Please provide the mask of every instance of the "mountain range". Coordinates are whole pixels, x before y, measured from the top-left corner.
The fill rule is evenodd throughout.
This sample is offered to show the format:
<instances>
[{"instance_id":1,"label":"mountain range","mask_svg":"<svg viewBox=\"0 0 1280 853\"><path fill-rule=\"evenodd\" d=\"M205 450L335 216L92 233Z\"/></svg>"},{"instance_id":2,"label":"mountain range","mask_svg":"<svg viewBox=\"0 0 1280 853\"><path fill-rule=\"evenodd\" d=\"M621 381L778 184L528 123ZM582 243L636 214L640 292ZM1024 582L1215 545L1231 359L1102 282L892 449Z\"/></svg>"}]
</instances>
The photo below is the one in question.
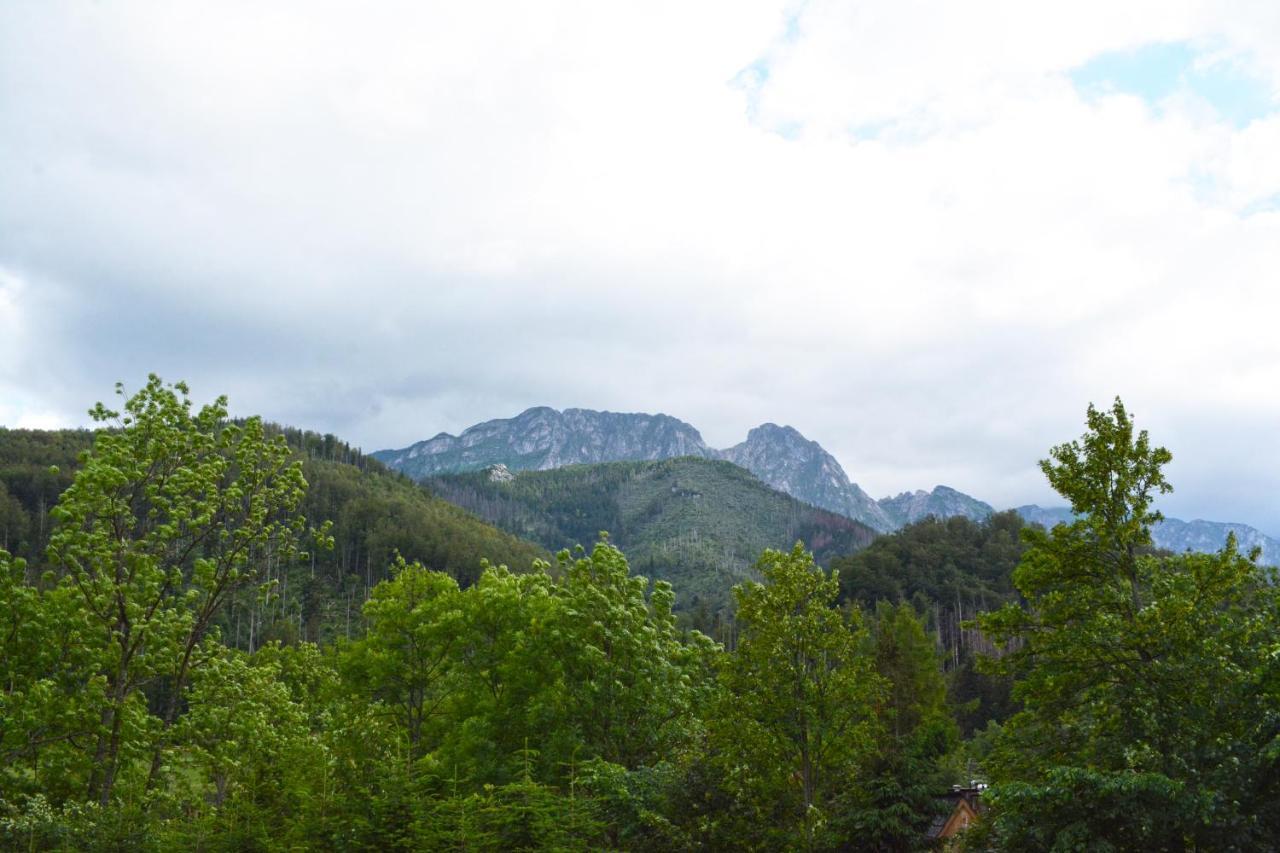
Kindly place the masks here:
<instances>
[{"instance_id":1,"label":"mountain range","mask_svg":"<svg viewBox=\"0 0 1280 853\"><path fill-rule=\"evenodd\" d=\"M371 455L390 467L420 481L438 475L480 470L499 464L511 471L544 471L572 465L628 461L652 461L686 456L730 462L752 473L770 487L816 507L848 517L883 534L930 516L984 519L996 510L989 504L944 485L875 500L851 480L838 461L820 445L791 427L765 423L750 430L743 442L723 450L709 447L694 426L666 414L620 413L573 408L562 410L536 406L512 418L491 420L472 426L456 436L442 433L399 450L380 450ZM1261 547L1263 562L1280 565L1280 542L1245 524L1166 519L1153 533L1158 546L1174 551L1208 551L1220 548L1229 532L1235 532L1243 548ZM1026 520L1050 525L1071 517L1067 508L1044 508L1032 505L1017 510Z\"/></svg>"},{"instance_id":2,"label":"mountain range","mask_svg":"<svg viewBox=\"0 0 1280 853\"><path fill-rule=\"evenodd\" d=\"M1280 566L1280 542L1245 524L1201 520L1185 521L1175 518L1166 518L1152 526L1152 538L1157 547L1180 553L1184 551L1211 552L1221 548L1230 533L1234 533L1241 551L1247 553L1256 547L1261 551L1260 562L1267 565ZM1051 527L1060 523L1070 523L1075 517L1068 507L1044 508L1034 505L1016 507L1016 511L1025 521Z\"/></svg>"},{"instance_id":3,"label":"mountain range","mask_svg":"<svg viewBox=\"0 0 1280 853\"><path fill-rule=\"evenodd\" d=\"M859 521L882 533L901 526L887 510L850 480L838 462L817 443L809 440L792 427L767 423L750 430L745 441L722 451L708 446L694 426L666 414L616 413L573 408L560 411L546 407L534 407L512 418L493 420L472 426L457 436L443 433L400 450L382 450L371 454L381 462L416 479L482 469L499 463L512 471L549 470L575 464L654 460L687 456L729 461L747 470L772 487L805 502Z\"/></svg>"}]
</instances>

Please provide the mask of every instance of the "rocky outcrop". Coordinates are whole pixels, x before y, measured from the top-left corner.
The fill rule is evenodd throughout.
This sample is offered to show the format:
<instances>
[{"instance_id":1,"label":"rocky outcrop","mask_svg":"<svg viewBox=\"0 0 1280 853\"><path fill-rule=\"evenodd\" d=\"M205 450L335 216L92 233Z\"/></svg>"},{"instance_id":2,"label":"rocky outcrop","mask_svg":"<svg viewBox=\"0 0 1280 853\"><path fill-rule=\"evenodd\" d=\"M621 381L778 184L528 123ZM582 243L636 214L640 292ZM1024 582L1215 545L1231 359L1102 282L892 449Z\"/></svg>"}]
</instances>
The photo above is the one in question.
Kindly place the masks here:
<instances>
[{"instance_id":1,"label":"rocky outcrop","mask_svg":"<svg viewBox=\"0 0 1280 853\"><path fill-rule=\"evenodd\" d=\"M488 481L492 483L509 483L515 481L515 476L502 462L489 467L486 471Z\"/></svg>"}]
</instances>

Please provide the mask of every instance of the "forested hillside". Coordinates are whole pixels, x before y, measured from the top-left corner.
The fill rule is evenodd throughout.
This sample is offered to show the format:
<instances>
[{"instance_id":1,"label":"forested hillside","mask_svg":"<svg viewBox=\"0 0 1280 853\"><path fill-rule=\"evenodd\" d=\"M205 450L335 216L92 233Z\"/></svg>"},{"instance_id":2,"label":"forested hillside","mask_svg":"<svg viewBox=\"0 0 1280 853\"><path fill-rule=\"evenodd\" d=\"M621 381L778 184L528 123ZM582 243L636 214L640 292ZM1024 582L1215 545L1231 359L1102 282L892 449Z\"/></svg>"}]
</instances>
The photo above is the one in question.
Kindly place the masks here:
<instances>
[{"instance_id":1,"label":"forested hillside","mask_svg":"<svg viewBox=\"0 0 1280 853\"><path fill-rule=\"evenodd\" d=\"M282 435L300 464L308 486L299 510L308 520L331 522L332 547L310 549L305 560L271 567L263 582L272 582L274 592L268 602L253 594L235 598L221 617L230 643L250 649L272 639L319 641L358 631L362 606L372 588L386 577L394 553L449 574L465 585L478 579L483 559L526 571L536 559L550 559L547 551L495 528L447 502L433 497L409 480L335 437L267 424L266 433ZM50 512L76 473L79 455L91 447L95 433L85 430L44 431L0 429L0 547L27 561L33 577L45 569L45 553L52 527Z\"/></svg>"},{"instance_id":2,"label":"forested hillside","mask_svg":"<svg viewBox=\"0 0 1280 853\"><path fill-rule=\"evenodd\" d=\"M1056 447L1041 468L1080 516L1047 532L1005 513L982 522L925 520L822 569L803 545L760 553L753 575L733 586L733 642L720 643L676 621L673 585L634 574L624 551L607 542L518 571L480 563L473 548L505 553L511 562L543 553L426 494L331 438L270 428L257 419L228 422L224 399L194 410L185 387L152 380L116 412L94 408L105 428L83 454L88 434L7 433L6 491L12 543L44 547L35 564L0 550L0 848L32 850L937 850L951 786L983 779L985 811L959 843L970 850L1274 850L1280 833L1280 673L1276 661L1280 600L1274 577L1229 545L1216 555L1159 553L1150 538L1169 454L1135 431L1123 405L1089 413L1085 439ZM726 463L674 461L447 481L508 514L508 522L565 536L604 521L652 548L692 521L725 534L775 522L776 495ZM821 515L797 503L788 537ZM699 506L731 504L734 524ZM445 572L394 552L426 554ZM323 602L313 624L307 601Z\"/></svg>"},{"instance_id":3,"label":"forested hillside","mask_svg":"<svg viewBox=\"0 0 1280 853\"><path fill-rule=\"evenodd\" d=\"M993 721L1001 721L1014 711L1010 679L978 672L976 665L981 655L998 651L972 623L976 617L1018 599L1012 576L1024 552L1023 522L1016 512L997 513L979 522L958 516L944 520L928 517L875 540L867 549L832 561L831 569L839 576L842 600L870 609L881 602L908 603L921 617L929 633L941 651L948 676L949 695L962 730L967 735Z\"/></svg>"},{"instance_id":4,"label":"forested hillside","mask_svg":"<svg viewBox=\"0 0 1280 853\"><path fill-rule=\"evenodd\" d=\"M603 530L627 554L635 571L673 583L680 609L721 611L729 604L731 587L742 580L757 578L752 566L765 548L785 549L802 540L821 564L868 545L876 535L873 530L843 516L807 505L772 489L741 468L727 462L683 457L663 461L607 463L504 475L502 469L436 477L425 482L434 493L511 532L554 550L592 543Z\"/></svg>"}]
</instances>

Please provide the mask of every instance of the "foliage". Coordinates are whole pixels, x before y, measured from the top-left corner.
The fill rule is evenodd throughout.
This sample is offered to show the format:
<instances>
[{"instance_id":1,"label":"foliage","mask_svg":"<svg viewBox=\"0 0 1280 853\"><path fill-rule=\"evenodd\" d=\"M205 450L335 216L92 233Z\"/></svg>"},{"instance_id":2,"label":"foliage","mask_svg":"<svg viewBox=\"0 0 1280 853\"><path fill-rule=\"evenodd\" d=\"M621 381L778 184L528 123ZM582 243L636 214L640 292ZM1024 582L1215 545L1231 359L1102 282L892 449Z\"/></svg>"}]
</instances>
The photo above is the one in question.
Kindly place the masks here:
<instances>
[{"instance_id":1,"label":"foliage","mask_svg":"<svg viewBox=\"0 0 1280 853\"><path fill-rule=\"evenodd\" d=\"M220 608L236 590L253 582L268 561L291 559L304 519L295 513L307 483L283 441L269 441L255 418L242 425L226 425L226 401L222 397L193 414L184 384L167 387L154 374L142 390L125 401L122 415L99 404L90 412L95 420L116 422L117 430L100 433L53 513L57 525L49 543L50 558L80 595L83 610L98 635L105 700L89 788L103 806L108 803L135 726L159 727L147 784L150 788L160 764L165 734L172 724L192 670L201 661L197 651ZM160 720L150 720L137 691L162 679L168 684Z\"/></svg>"},{"instance_id":2,"label":"foliage","mask_svg":"<svg viewBox=\"0 0 1280 853\"><path fill-rule=\"evenodd\" d=\"M57 802L83 788L90 770L89 757L76 744L89 739L96 730L103 684L97 670L101 650L76 592L67 585L28 584L26 562L0 551L0 692L0 791L52 797Z\"/></svg>"},{"instance_id":3,"label":"foliage","mask_svg":"<svg viewBox=\"0 0 1280 853\"><path fill-rule=\"evenodd\" d=\"M964 840L969 849L1274 849L1280 817L1280 605L1274 580L1231 543L1217 555L1168 555L1151 550L1149 530L1169 455L1135 430L1122 405L1090 413L1086 438L1054 449L1043 469L1079 516L1047 533L1001 515L985 523L923 521L823 571L802 544L735 570L737 621L721 645L677 623L674 587L642 575L610 540L543 562L539 550L424 492L333 437L227 420L224 400L194 411L184 387L152 380L95 434L0 432L0 530L17 552L0 551L0 846L7 849L920 850L948 786L979 763L991 777L989 816ZM508 522L594 537L588 526L608 519L636 544L644 570L679 578L678 567L728 565L764 539L807 528L828 548L855 541L802 508L776 528L776 498L716 463L671 460L523 476L508 484L456 479ZM958 743L959 725L1001 716L999 688L1015 679L1022 710ZM335 522L312 529L323 549L300 550L307 517ZM980 649L994 652L981 681L967 662ZM518 559L520 572L483 560L485 553ZM972 707L976 695L993 698L984 717Z\"/></svg>"},{"instance_id":4,"label":"foliage","mask_svg":"<svg viewBox=\"0 0 1280 853\"><path fill-rule=\"evenodd\" d=\"M766 551L757 566L766 583L748 583L735 589L742 635L738 647L725 666L725 694L715 722L715 739L723 762L726 786L759 829L755 840L766 847L827 848L840 842L830 822L841 796L856 783L860 769L873 752L878 726L874 711L885 686L861 648L867 637L859 613L837 610L838 580L818 568L800 543L790 552Z\"/></svg>"},{"instance_id":5,"label":"foliage","mask_svg":"<svg viewBox=\"0 0 1280 853\"><path fill-rule=\"evenodd\" d=\"M940 641L945 653L942 663L949 675L948 690L961 729L967 736L994 720L1004 720L1017 708L1010 696L1011 678L977 671L974 664L978 654L995 651L985 636L967 623L979 614L1018 600L1010 578L1025 546L1019 536L1024 524L1015 512L1003 512L978 522L960 516L942 520L930 517L875 540L864 550L832 560L832 569L840 575L841 600L867 608L875 608L882 602L909 602L923 618L925 630Z\"/></svg>"},{"instance_id":6,"label":"foliage","mask_svg":"<svg viewBox=\"0 0 1280 853\"><path fill-rule=\"evenodd\" d=\"M201 816L196 828L221 838L230 846L265 847L277 834L276 815L296 813L309 793L309 779L317 769L317 745L313 742L304 706L294 700L282 679L278 664L211 643L203 651L209 659L196 671L189 697L189 708L179 721L173 740L182 746L173 793L181 797L184 812Z\"/></svg>"},{"instance_id":7,"label":"foliage","mask_svg":"<svg viewBox=\"0 0 1280 853\"><path fill-rule=\"evenodd\" d=\"M545 565L519 576L502 567L488 567L476 584L463 591L446 575L401 562L395 579L379 586L364 610L371 632L344 652L342 664L348 683L393 712L408 738L407 759L412 765L432 753L422 768L439 776L460 765L472 768L471 780L506 785L531 765L536 779L563 783L576 764L596 757L630 769L657 761L681 739L702 695L698 688L713 650L704 637L683 638L671 613L671 589L660 582L650 595L646 578L631 576L625 557L613 546L600 542L589 555L574 559L562 552L554 578ZM531 742L540 745L533 760L525 753Z\"/></svg>"},{"instance_id":8,"label":"foliage","mask_svg":"<svg viewBox=\"0 0 1280 853\"><path fill-rule=\"evenodd\" d=\"M49 513L66 487L70 485L80 454L92 444L93 433L87 430L12 430L0 428L0 547L34 565L40 565L52 526Z\"/></svg>"},{"instance_id":9,"label":"foliage","mask_svg":"<svg viewBox=\"0 0 1280 853\"><path fill-rule=\"evenodd\" d=\"M370 633L349 647L341 662L347 682L392 711L407 734L406 758L411 764L423 756L425 731L448 709L444 706L453 693L452 666L455 646L464 630L459 588L455 580L444 573L427 571L419 563L409 564L397 556L393 579L377 585L364 609Z\"/></svg>"},{"instance_id":10,"label":"foliage","mask_svg":"<svg viewBox=\"0 0 1280 853\"><path fill-rule=\"evenodd\" d=\"M906 851L921 849L926 841L926 832L939 807L938 792L947 790L951 782L944 760L957 743L959 731L947 702L947 689L936 644L926 634L923 624L911 606L905 603L893 606L881 601L871 626L871 653L875 668L887 686L877 709L882 728L879 749L863 775L859 788L849 790L848 807L840 821L865 850Z\"/></svg>"},{"instance_id":11,"label":"foliage","mask_svg":"<svg viewBox=\"0 0 1280 853\"><path fill-rule=\"evenodd\" d=\"M998 513L978 523L960 515L944 520L930 517L878 538L865 549L831 562L840 579L842 598L873 608L878 602L923 601L948 605L961 599L970 613L1002 605L1015 595L1010 576L1024 549L1019 536L1024 523L1014 511Z\"/></svg>"},{"instance_id":12,"label":"foliage","mask_svg":"<svg viewBox=\"0 0 1280 853\"><path fill-rule=\"evenodd\" d=\"M332 436L263 423L267 437L283 436L301 465L308 487L299 510L304 517L329 521L333 548L311 548L303 561L273 562L263 579L272 583L272 596L265 598L250 588L232 596L215 621L230 644L250 651L274 640L322 642L361 633L361 608L370 590L387 576L396 554L450 574L464 584L475 582L485 558L524 569L548 552L489 525L445 501L433 498L415 483ZM36 578L46 569L45 550L53 522L49 513L78 470L80 454L91 448L96 433L85 430L0 430L0 549L7 537L11 554L27 559L30 574Z\"/></svg>"},{"instance_id":13,"label":"foliage","mask_svg":"<svg viewBox=\"0 0 1280 853\"><path fill-rule=\"evenodd\" d=\"M1007 723L988 765L998 785L991 799L1000 806L993 824L1000 844L1020 849L1040 837L1043 849L1066 843L1163 844L1256 849L1277 831L1276 694L1266 687L1275 670L1276 590L1252 560L1238 553L1232 539L1219 554L1161 556L1151 552L1150 526L1160 518L1151 502L1169 489L1161 468L1172 458L1166 449L1152 446L1118 399L1109 411L1088 410L1088 431L1082 440L1055 447L1041 467L1053 486L1070 501L1079 519L1048 531L1028 530L1028 548L1013 577L1028 607L1009 606L978 621L997 642L1017 642L991 667L1022 677L1015 690L1026 707ZM1060 810L1074 802L1078 817L1068 826Z\"/></svg>"},{"instance_id":14,"label":"foliage","mask_svg":"<svg viewBox=\"0 0 1280 853\"><path fill-rule=\"evenodd\" d=\"M875 540L866 549L831 561L841 581L841 600L874 609L880 602L909 602L926 618L926 628L937 635L946 649L951 667L958 670L978 651L989 651L979 633L965 628L966 620L1017 599L1010 577L1025 547L1019 537L1024 524L1015 512L998 513L978 523L960 516L942 520L930 517Z\"/></svg>"},{"instance_id":15,"label":"foliage","mask_svg":"<svg viewBox=\"0 0 1280 853\"><path fill-rule=\"evenodd\" d=\"M1211 805L1188 791L1186 786L1161 774L1126 771L1112 772L1076 767L1053 767L1047 771L1042 783L1009 782L994 789L987 795L993 815L990 825L977 828L969 842L978 849L989 844L1010 850L1079 850L1114 851L1137 850L1182 850L1195 845L1187 839L1187 825L1211 821Z\"/></svg>"}]
</instances>

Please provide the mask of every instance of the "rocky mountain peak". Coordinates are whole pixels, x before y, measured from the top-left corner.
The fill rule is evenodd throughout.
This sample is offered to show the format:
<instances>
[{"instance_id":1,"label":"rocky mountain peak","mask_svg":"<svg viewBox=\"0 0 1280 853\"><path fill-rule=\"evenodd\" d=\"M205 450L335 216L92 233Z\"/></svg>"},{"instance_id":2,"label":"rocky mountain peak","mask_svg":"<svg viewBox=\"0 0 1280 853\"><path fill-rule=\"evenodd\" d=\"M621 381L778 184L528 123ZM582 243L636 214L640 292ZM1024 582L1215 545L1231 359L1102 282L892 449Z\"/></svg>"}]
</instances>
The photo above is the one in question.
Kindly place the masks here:
<instances>
[{"instance_id":1,"label":"rocky mountain peak","mask_svg":"<svg viewBox=\"0 0 1280 853\"><path fill-rule=\"evenodd\" d=\"M524 470L543 470L574 464L661 459L684 456L728 460L744 468L771 486L815 506L845 515L884 532L895 526L883 509L850 480L838 462L816 442L808 439L793 427L766 422L750 430L745 441L723 452L707 446L698 431L688 423L665 414L621 413L575 408L560 411L545 406L529 408L513 418L493 420L478 424L455 436L444 433L401 450L384 450L373 454L377 459L415 478L480 469L502 464L509 473Z\"/></svg>"},{"instance_id":2,"label":"rocky mountain peak","mask_svg":"<svg viewBox=\"0 0 1280 853\"><path fill-rule=\"evenodd\" d=\"M806 438L794 427L765 423L750 430L745 441L722 452L723 458L745 468L771 486L818 507L837 512L864 523L881 532L893 529L893 523L879 505L850 480L838 461L817 443Z\"/></svg>"}]
</instances>

